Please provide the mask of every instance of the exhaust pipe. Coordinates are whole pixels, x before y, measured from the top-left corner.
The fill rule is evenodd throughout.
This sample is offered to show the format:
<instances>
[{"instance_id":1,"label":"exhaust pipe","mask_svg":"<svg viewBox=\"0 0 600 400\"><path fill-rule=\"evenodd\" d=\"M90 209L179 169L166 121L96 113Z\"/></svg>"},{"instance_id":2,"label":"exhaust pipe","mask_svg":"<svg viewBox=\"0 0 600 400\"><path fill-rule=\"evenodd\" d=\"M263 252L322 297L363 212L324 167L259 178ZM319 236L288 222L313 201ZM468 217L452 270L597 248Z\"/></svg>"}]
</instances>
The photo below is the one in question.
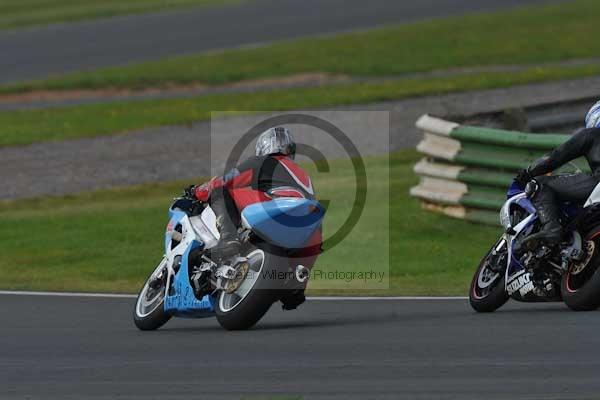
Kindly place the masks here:
<instances>
[{"instance_id":1,"label":"exhaust pipe","mask_svg":"<svg viewBox=\"0 0 600 400\"><path fill-rule=\"evenodd\" d=\"M304 283L309 279L310 275L310 270L304 266L299 264L296 268L295 273L296 280L300 283Z\"/></svg>"}]
</instances>

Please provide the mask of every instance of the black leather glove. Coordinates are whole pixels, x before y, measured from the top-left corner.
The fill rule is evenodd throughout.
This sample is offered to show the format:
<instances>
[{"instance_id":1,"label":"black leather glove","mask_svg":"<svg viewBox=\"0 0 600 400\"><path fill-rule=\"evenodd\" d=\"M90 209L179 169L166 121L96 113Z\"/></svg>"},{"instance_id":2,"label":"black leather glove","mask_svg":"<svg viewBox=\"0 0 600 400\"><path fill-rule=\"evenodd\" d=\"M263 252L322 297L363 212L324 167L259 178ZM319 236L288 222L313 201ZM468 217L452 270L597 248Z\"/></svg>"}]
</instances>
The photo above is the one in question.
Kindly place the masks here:
<instances>
[{"instance_id":1,"label":"black leather glove","mask_svg":"<svg viewBox=\"0 0 600 400\"><path fill-rule=\"evenodd\" d=\"M195 193L196 186L195 185L191 185L185 188L184 188L182 197L187 199L196 201L197 199Z\"/></svg>"},{"instance_id":2,"label":"black leather glove","mask_svg":"<svg viewBox=\"0 0 600 400\"><path fill-rule=\"evenodd\" d=\"M527 168L518 172L517 176L515 177L515 181L522 187L524 188L533 178L528 168Z\"/></svg>"}]
</instances>

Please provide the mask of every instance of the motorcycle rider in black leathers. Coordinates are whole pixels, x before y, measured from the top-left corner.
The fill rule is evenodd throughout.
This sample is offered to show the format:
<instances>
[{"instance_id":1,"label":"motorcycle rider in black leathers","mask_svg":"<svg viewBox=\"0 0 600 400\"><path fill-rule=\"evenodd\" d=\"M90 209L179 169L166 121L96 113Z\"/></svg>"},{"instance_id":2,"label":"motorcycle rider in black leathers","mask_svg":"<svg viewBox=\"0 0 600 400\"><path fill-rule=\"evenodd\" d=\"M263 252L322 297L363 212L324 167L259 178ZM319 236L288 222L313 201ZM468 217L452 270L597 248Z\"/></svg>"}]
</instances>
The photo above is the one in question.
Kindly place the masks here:
<instances>
[{"instance_id":1,"label":"motorcycle rider in black leathers","mask_svg":"<svg viewBox=\"0 0 600 400\"><path fill-rule=\"evenodd\" d=\"M527 192L532 202L536 208L538 217L542 225L542 229L537 233L531 235L524 240L522 247L531 249L536 243L541 242L551 246L558 244L562 238L562 226L560 220L560 211L559 204L565 202L584 203L600 181L600 102L597 102L590 110L586 118L586 127L576 132L571 138L548 154L536 161L517 175L516 181L524 187L528 185ZM583 173L564 174L552 176L545 175L578 157L585 157L591 169L591 174Z\"/></svg>"}]
</instances>

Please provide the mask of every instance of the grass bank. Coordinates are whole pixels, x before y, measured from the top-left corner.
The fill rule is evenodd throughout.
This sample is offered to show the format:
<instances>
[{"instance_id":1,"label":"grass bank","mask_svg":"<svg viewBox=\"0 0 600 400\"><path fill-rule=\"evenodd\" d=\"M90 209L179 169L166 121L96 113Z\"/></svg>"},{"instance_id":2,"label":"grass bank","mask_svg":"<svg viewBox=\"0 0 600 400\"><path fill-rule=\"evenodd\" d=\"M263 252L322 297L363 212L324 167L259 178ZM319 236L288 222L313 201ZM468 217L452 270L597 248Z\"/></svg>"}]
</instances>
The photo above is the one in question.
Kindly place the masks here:
<instances>
[{"instance_id":1,"label":"grass bank","mask_svg":"<svg viewBox=\"0 0 600 400\"><path fill-rule=\"evenodd\" d=\"M327 73L360 76L387 76L415 72L474 66L505 64L535 64L578 58L598 57L598 46L595 34L600 13L597 0L577 0L559 4L529 7L501 12L439 19L354 33L284 42L254 48L229 50L217 53L180 57L88 72L76 73L46 80L3 87L0 91L5 93L18 91L117 88L140 88L192 83L221 84L250 79L277 77L303 73ZM154 3L151 0L124 3ZM81 7L85 8L89 2L83 2Z\"/></svg>"},{"instance_id":2,"label":"grass bank","mask_svg":"<svg viewBox=\"0 0 600 400\"><path fill-rule=\"evenodd\" d=\"M39 142L117 134L152 127L190 123L210 119L210 111L267 111L276 110L280 111L365 103L402 99L411 97L474 90L508 87L520 84L535 83L599 75L600 65L590 66L531 68L517 73L506 73L492 72L448 77L403 79L378 82L336 85L313 88L291 89L251 93L224 94L203 96L189 99L132 101L47 109L0 112L0 146L23 145Z\"/></svg>"},{"instance_id":3,"label":"grass bank","mask_svg":"<svg viewBox=\"0 0 600 400\"><path fill-rule=\"evenodd\" d=\"M162 253L162 240L166 218L166 209L173 195L180 192L183 182L168 184L138 186L63 197L0 203L0 269L1 289L127 292L135 292ZM344 243L321 257L318 266L343 265L345 269L360 270L368 266L382 267L389 259L391 290L352 290L355 294L448 295L465 294L476 263L499 232L495 228L475 225L422 211L418 202L408 196L408 189L417 182L410 168L419 157L414 151L396 153L391 157L388 182L388 158L368 158L369 196L379 202L379 207L369 207L360 223ZM347 193L354 190L351 168L335 168L335 162L331 173L317 176L315 184L321 198L332 200L325 226L326 234L345 218L344 207L353 200ZM330 288L319 294L340 293L325 281L315 286ZM382 207L389 190L390 208ZM389 253L381 254L386 247L389 225Z\"/></svg>"},{"instance_id":4,"label":"grass bank","mask_svg":"<svg viewBox=\"0 0 600 400\"><path fill-rule=\"evenodd\" d=\"M17 0L1 0L0 5L0 29L5 29L64 22L70 22L95 19L123 15L157 11L170 10L187 7L224 4L240 2L238 0L114 0Z\"/></svg>"}]
</instances>

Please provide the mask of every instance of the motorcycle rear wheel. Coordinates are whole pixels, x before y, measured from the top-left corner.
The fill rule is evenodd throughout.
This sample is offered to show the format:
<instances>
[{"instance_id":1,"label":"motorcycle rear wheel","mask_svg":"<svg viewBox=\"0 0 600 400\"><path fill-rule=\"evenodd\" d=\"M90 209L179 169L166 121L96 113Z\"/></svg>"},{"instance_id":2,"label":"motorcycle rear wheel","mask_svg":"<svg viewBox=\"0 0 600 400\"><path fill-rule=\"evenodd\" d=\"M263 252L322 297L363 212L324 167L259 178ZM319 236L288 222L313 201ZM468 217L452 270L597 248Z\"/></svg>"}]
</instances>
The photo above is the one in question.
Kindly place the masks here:
<instances>
[{"instance_id":1,"label":"motorcycle rear wheel","mask_svg":"<svg viewBox=\"0 0 600 400\"><path fill-rule=\"evenodd\" d=\"M562 297L564 302L571 310L578 311L592 311L600 308L600 229L595 229L586 236L585 242L592 242L592 253L584 268L577 273L574 265L571 265L568 271L564 275L562 280L561 289Z\"/></svg>"},{"instance_id":2,"label":"motorcycle rear wheel","mask_svg":"<svg viewBox=\"0 0 600 400\"><path fill-rule=\"evenodd\" d=\"M507 252L507 246L506 241L500 251L499 249L500 254L493 255L494 250L506 239L502 238L495 244L481 261L472 280L469 293L470 306L476 311L482 313L486 313L495 311L507 302L509 298L508 294L505 289L505 277L503 273L494 271L489 268L491 262L501 261L506 262ZM498 270L504 271L505 267Z\"/></svg>"},{"instance_id":3,"label":"motorcycle rear wheel","mask_svg":"<svg viewBox=\"0 0 600 400\"><path fill-rule=\"evenodd\" d=\"M246 274L243 281L233 293L220 292L215 305L215 311L218 322L224 328L228 330L246 330L255 325L266 313L274 302L278 300L280 293L277 286L279 284L278 279L274 279L274 275L287 263L286 259L275 255L266 250L252 246L245 254L249 261L249 269Z\"/></svg>"}]
</instances>

